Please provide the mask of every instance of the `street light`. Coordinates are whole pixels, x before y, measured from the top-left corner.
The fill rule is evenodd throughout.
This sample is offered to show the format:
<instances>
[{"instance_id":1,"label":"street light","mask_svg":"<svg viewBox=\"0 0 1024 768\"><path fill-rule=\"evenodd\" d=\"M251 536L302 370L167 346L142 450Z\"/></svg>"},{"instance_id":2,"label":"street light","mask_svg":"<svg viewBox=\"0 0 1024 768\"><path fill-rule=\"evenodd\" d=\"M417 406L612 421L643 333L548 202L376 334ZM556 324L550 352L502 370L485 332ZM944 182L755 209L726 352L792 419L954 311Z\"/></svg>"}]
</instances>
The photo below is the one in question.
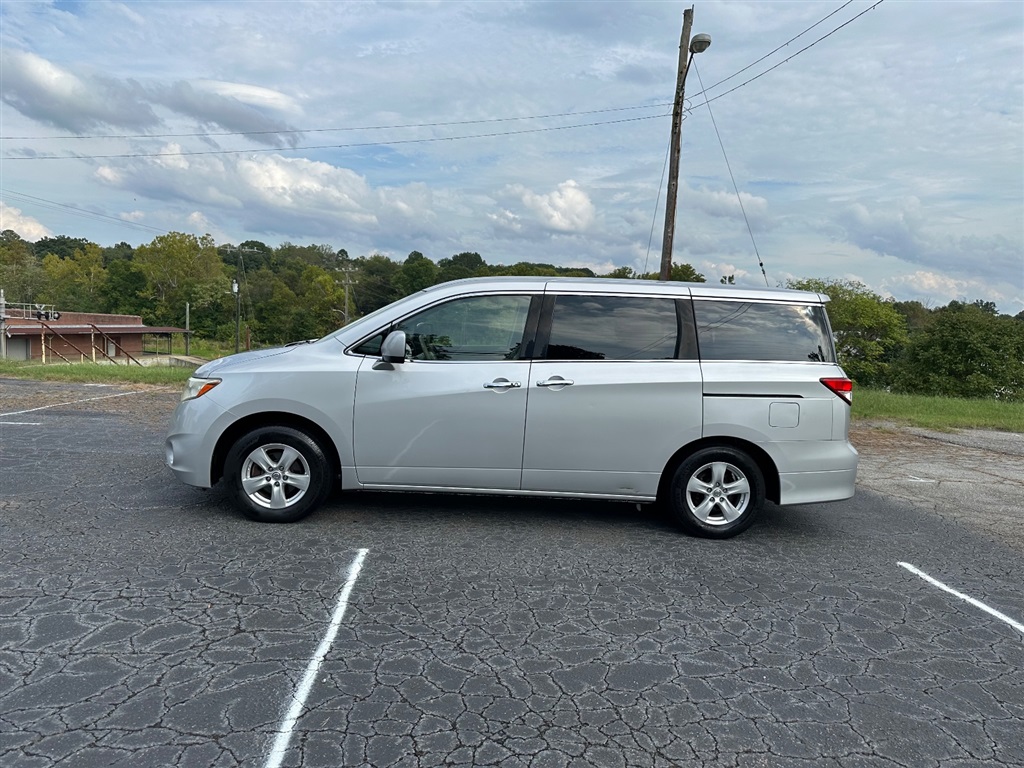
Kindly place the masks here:
<instances>
[{"instance_id":1,"label":"street light","mask_svg":"<svg viewBox=\"0 0 1024 768\"><path fill-rule=\"evenodd\" d=\"M666 281L671 278L672 259L681 144L681 128L685 81L692 55L704 52L711 45L711 36L706 34L696 34L690 42L690 31L692 23L693 8L684 10L684 23L681 37L676 92L674 104L672 124L669 180L667 194L662 256L659 280Z\"/></svg>"},{"instance_id":2,"label":"street light","mask_svg":"<svg viewBox=\"0 0 1024 768\"><path fill-rule=\"evenodd\" d=\"M238 281L233 278L232 281L232 292L235 296L236 302L235 320L236 327L235 350L236 355L240 350L240 293Z\"/></svg>"}]
</instances>

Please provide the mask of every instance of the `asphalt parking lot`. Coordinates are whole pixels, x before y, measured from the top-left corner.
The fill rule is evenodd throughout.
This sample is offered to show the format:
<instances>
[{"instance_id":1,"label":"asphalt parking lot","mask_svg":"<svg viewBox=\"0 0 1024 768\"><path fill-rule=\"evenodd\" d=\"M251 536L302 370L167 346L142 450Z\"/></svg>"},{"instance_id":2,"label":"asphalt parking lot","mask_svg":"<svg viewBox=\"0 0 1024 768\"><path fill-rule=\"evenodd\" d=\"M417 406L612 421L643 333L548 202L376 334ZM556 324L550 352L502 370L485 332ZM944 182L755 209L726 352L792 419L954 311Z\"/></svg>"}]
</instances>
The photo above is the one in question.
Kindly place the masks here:
<instances>
[{"instance_id":1,"label":"asphalt parking lot","mask_svg":"<svg viewBox=\"0 0 1024 768\"><path fill-rule=\"evenodd\" d=\"M653 510L612 503L387 494L337 495L317 515L291 526L258 525L240 518L217 489L207 492L181 486L163 465L163 434L177 391L0 380L0 766L484 766L1024 766L1024 485L1020 436L943 435L875 427L856 430L862 465L859 494L849 502L784 509L772 507L740 538L718 542L683 537Z\"/></svg>"}]
</instances>

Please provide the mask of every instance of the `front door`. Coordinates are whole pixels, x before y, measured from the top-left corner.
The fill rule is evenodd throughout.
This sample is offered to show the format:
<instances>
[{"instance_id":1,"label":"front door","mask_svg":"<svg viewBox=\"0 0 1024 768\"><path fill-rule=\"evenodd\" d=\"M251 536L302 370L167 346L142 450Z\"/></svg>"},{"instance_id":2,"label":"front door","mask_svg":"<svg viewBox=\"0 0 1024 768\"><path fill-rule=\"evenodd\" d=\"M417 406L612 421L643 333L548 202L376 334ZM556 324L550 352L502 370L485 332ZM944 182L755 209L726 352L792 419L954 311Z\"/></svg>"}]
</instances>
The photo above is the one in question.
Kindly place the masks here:
<instances>
[{"instance_id":1,"label":"front door","mask_svg":"<svg viewBox=\"0 0 1024 768\"><path fill-rule=\"evenodd\" d=\"M409 350L407 362L394 364L392 371L374 367L372 356L364 360L357 375L353 436L357 478L363 485L382 488L419 487L514 490L520 487L527 390L531 362L519 359L531 302L529 294L466 296L427 309L396 324L394 330L406 331Z\"/></svg>"}]
</instances>

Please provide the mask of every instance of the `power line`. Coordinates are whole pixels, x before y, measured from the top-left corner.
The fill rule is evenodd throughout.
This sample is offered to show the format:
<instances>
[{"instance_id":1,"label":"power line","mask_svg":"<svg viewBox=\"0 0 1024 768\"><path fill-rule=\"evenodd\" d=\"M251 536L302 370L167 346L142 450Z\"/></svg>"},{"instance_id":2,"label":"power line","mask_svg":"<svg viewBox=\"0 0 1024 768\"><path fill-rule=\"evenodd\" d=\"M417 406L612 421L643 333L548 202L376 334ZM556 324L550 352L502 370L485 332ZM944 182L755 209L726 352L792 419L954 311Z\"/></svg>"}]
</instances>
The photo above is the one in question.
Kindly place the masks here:
<instances>
[{"instance_id":1,"label":"power line","mask_svg":"<svg viewBox=\"0 0 1024 768\"><path fill-rule=\"evenodd\" d=\"M84 209L68 204L58 202L6 189L0 189L0 195L21 202L37 206L46 209L67 213L85 218L103 222L114 222L126 227L142 231L154 232L160 234L167 234L167 230L109 215Z\"/></svg>"},{"instance_id":2,"label":"power line","mask_svg":"<svg viewBox=\"0 0 1024 768\"><path fill-rule=\"evenodd\" d=\"M725 82L735 77L776 53L839 12L851 4L854 0L848 0L844 4L813 24L760 58L729 76L708 87L707 90L711 90Z\"/></svg>"},{"instance_id":3,"label":"power line","mask_svg":"<svg viewBox=\"0 0 1024 768\"><path fill-rule=\"evenodd\" d=\"M668 115L660 114L648 116L570 125L461 136L323 145L312 145L296 147L253 148L242 150L212 150L181 152L130 153L90 155L56 155L8 156L7 160L128 159L146 157L190 156L303 151L329 149L342 149L492 138L626 123L660 118ZM398 125L307 129L285 129L277 131L210 132L173 134L101 135L85 135L66 137L41 137L47 139L120 139L274 135L289 133L319 133L364 130L403 129L497 123L592 114L598 114L666 107L670 104L653 104L541 115ZM724 93L706 99L705 104L717 100L755 81L831 36L885 1L877 0L876 3L782 61ZM841 6L772 51L694 96L700 96L756 65L847 7L853 0L849 0ZM0 140L34 140L40 137L0 137Z\"/></svg>"},{"instance_id":4,"label":"power line","mask_svg":"<svg viewBox=\"0 0 1024 768\"><path fill-rule=\"evenodd\" d=\"M870 11L882 4L886 0L878 0L873 5L861 12L830 32L824 35L787 58L748 80L723 93L706 100L705 104L715 101L751 83L795 58L812 47L836 33ZM704 91L694 95L697 96L704 95Z\"/></svg>"},{"instance_id":5,"label":"power line","mask_svg":"<svg viewBox=\"0 0 1024 768\"><path fill-rule=\"evenodd\" d=\"M705 102L721 147L739 205L758 260L758 264L762 272L767 287L770 287L766 274L762 258L759 253L751 226L743 204L742 200L721 135L719 131L712 111L710 107L710 103L705 97ZM691 60L702 88L703 90L703 83L695 59Z\"/></svg>"},{"instance_id":6,"label":"power line","mask_svg":"<svg viewBox=\"0 0 1024 768\"><path fill-rule=\"evenodd\" d=\"M78 154L59 155L7 156L6 161L33 160L51 160L116 159L194 156L240 154L253 154L279 152L296 152L329 149L342 149L413 144L433 143L471 139L491 138L628 123L663 118L666 114L656 115L580 124L461 136L368 142L276 148L255 148L236 150L211 150L176 152L131 153L91 155Z\"/></svg>"},{"instance_id":7,"label":"power line","mask_svg":"<svg viewBox=\"0 0 1024 768\"><path fill-rule=\"evenodd\" d=\"M212 131L154 134L82 134L66 136L0 136L0 140L36 141L68 140L175 138L278 135L310 133L343 132L459 126L555 118L669 107L672 103L656 103L652 104L567 112L470 120L384 125L350 126L319 128L285 128L274 130L244 131ZM711 86L706 90L711 90L751 68L801 37L850 5L854 0L848 0L844 4L766 54Z\"/></svg>"},{"instance_id":8,"label":"power line","mask_svg":"<svg viewBox=\"0 0 1024 768\"><path fill-rule=\"evenodd\" d=\"M367 130L383 130L457 126L508 122L577 116L670 107L671 103L664 104L652 104L547 114L426 123L297 129L264 130L260 131L233 131L154 134L107 134L32 137L28 136L0 136L0 140L19 140L24 141L41 140L120 139L172 138L275 135L309 133L348 132Z\"/></svg>"}]
</instances>

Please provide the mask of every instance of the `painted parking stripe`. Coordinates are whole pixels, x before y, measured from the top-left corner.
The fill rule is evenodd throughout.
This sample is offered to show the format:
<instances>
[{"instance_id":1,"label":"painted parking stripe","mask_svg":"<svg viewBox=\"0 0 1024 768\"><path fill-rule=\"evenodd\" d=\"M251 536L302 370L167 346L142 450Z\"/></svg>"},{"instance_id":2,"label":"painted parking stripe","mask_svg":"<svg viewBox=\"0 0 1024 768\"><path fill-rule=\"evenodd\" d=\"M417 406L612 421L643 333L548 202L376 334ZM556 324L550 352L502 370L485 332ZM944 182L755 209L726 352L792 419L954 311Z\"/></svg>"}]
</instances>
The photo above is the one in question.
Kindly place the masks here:
<instances>
[{"instance_id":1,"label":"painted parking stripe","mask_svg":"<svg viewBox=\"0 0 1024 768\"><path fill-rule=\"evenodd\" d=\"M1018 622L1002 613L971 597L954 589L930 576L914 566L904 562L898 562L898 565L923 579L929 583L1001 620L1020 632L1024 635L1024 624Z\"/></svg>"},{"instance_id":2,"label":"painted parking stripe","mask_svg":"<svg viewBox=\"0 0 1024 768\"><path fill-rule=\"evenodd\" d=\"M39 426L43 423L39 422L24 422L4 421L0 421L0 426Z\"/></svg>"},{"instance_id":3,"label":"painted parking stripe","mask_svg":"<svg viewBox=\"0 0 1024 768\"><path fill-rule=\"evenodd\" d=\"M350 567L347 578L339 595L327 632L309 663L303 677L294 693L291 705L281 724L266 763L266 768L278 768L286 754L293 730L305 706L305 702L324 659L329 652L343 619L349 598L369 549L360 549Z\"/></svg>"},{"instance_id":4,"label":"painted parking stripe","mask_svg":"<svg viewBox=\"0 0 1024 768\"><path fill-rule=\"evenodd\" d=\"M165 391L169 388L163 388L160 390L144 390L120 393L108 395L92 397L79 400L52 404L23 410L4 413L0 413L0 418L24 414L51 408L64 406L93 401L141 394L154 391Z\"/></svg>"}]
</instances>

